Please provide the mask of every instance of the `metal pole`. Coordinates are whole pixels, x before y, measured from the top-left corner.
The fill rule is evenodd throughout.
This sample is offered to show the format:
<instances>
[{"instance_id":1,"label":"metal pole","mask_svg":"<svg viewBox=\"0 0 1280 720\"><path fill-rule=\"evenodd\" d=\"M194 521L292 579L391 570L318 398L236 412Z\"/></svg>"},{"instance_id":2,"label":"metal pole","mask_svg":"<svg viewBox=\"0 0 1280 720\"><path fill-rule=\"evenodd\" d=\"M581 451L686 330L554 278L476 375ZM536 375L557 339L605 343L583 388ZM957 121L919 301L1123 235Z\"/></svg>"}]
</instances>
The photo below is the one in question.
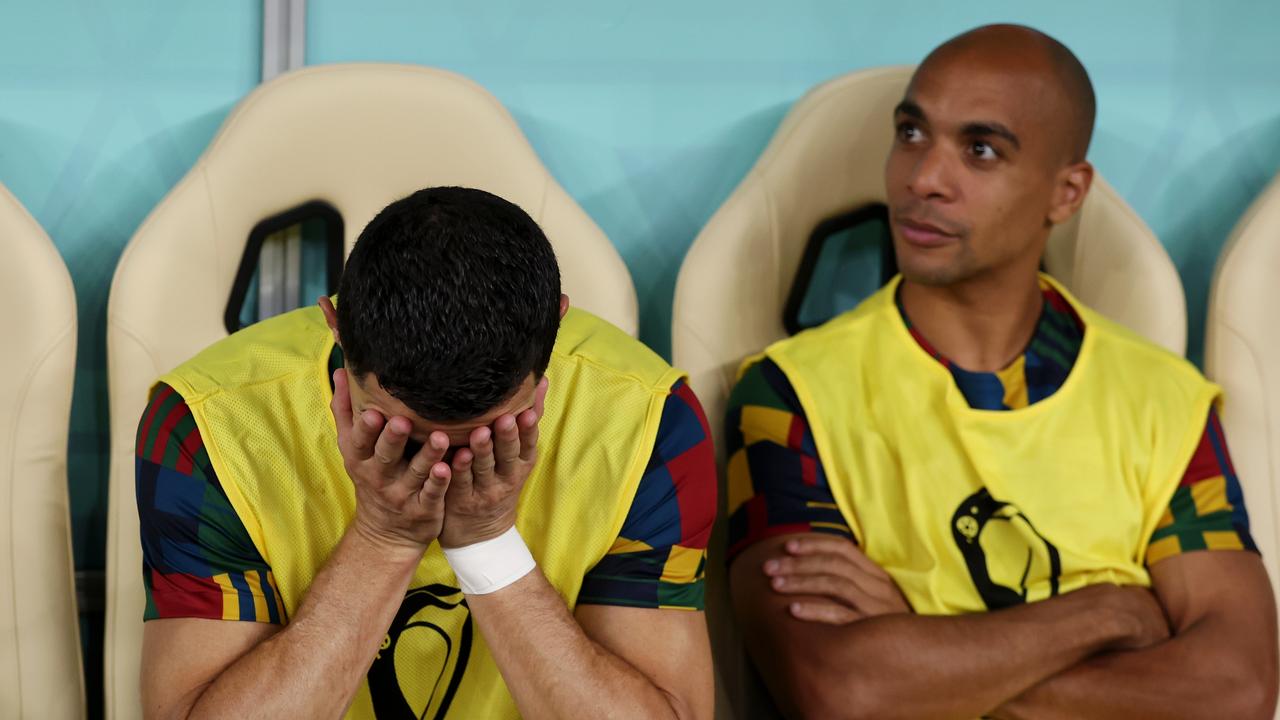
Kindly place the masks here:
<instances>
[{"instance_id":1,"label":"metal pole","mask_svg":"<svg viewBox=\"0 0 1280 720\"><path fill-rule=\"evenodd\" d=\"M301 235L296 227L274 235L264 242L259 259L258 316L261 320L298 307L300 293ZM264 83L289 70L304 66L305 60L306 0L263 0L262 9L263 14L262 59L261 76Z\"/></svg>"}]
</instances>

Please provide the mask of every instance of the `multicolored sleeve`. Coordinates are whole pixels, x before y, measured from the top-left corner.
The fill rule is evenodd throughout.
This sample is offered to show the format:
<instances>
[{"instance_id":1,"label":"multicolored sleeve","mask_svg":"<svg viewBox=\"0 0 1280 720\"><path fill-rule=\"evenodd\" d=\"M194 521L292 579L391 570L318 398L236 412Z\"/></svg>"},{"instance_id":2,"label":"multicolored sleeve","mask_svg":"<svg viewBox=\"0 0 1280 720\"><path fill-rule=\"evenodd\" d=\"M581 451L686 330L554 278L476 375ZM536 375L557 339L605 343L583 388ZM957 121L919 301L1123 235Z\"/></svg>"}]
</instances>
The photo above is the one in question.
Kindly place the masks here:
<instances>
[{"instance_id":1,"label":"multicolored sleeve","mask_svg":"<svg viewBox=\"0 0 1280 720\"><path fill-rule=\"evenodd\" d=\"M1248 517L1239 481L1230 458L1224 434L1216 411L1211 409L1201 440L1167 509L1148 545L1146 564L1150 566L1170 557L1197 550L1243 550L1258 552L1250 533Z\"/></svg>"},{"instance_id":2,"label":"multicolored sleeve","mask_svg":"<svg viewBox=\"0 0 1280 720\"><path fill-rule=\"evenodd\" d=\"M188 405L173 388L160 383L153 394L139 424L135 456L137 505L139 510L146 600L145 620L164 618L197 618L252 621L283 624L287 619L271 570L258 551L221 488Z\"/></svg>"},{"instance_id":3,"label":"multicolored sleeve","mask_svg":"<svg viewBox=\"0 0 1280 720\"><path fill-rule=\"evenodd\" d=\"M781 534L815 532L831 533L852 538L852 533L834 500L803 409L784 373L771 360L765 359L748 368L730 395L726 420L726 449L728 456L729 560L760 540Z\"/></svg>"},{"instance_id":4,"label":"multicolored sleeve","mask_svg":"<svg viewBox=\"0 0 1280 720\"><path fill-rule=\"evenodd\" d=\"M578 599L579 604L691 610L704 610L704 576L707 544L716 513L717 480L712 441L703 409L691 389L682 380L674 386L664 406L652 454L619 535L611 549L585 577Z\"/></svg>"}]
</instances>

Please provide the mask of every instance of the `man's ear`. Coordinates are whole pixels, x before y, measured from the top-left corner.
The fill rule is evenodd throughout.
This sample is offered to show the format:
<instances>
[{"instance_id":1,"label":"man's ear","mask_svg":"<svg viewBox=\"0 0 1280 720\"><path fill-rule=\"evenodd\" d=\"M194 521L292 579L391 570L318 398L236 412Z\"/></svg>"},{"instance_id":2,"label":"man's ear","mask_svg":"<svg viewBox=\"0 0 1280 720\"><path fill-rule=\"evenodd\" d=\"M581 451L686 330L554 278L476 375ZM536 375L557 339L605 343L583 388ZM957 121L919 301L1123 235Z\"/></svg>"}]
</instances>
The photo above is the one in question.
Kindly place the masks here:
<instances>
[{"instance_id":1,"label":"man's ear","mask_svg":"<svg viewBox=\"0 0 1280 720\"><path fill-rule=\"evenodd\" d=\"M567 295L562 293L560 296L559 313L562 320L566 315L570 305L569 298Z\"/></svg>"},{"instance_id":2,"label":"man's ear","mask_svg":"<svg viewBox=\"0 0 1280 720\"><path fill-rule=\"evenodd\" d=\"M336 309L329 297L325 296L321 296L318 300L318 304L324 315L326 323L330 329L333 335L336 344L341 348L341 342L339 332L337 326Z\"/></svg>"},{"instance_id":3,"label":"man's ear","mask_svg":"<svg viewBox=\"0 0 1280 720\"><path fill-rule=\"evenodd\" d=\"M1058 174L1053 198L1048 215L1049 222L1054 226L1066 222L1080 209L1090 189L1094 175L1094 168L1088 161L1081 161L1063 168Z\"/></svg>"}]
</instances>

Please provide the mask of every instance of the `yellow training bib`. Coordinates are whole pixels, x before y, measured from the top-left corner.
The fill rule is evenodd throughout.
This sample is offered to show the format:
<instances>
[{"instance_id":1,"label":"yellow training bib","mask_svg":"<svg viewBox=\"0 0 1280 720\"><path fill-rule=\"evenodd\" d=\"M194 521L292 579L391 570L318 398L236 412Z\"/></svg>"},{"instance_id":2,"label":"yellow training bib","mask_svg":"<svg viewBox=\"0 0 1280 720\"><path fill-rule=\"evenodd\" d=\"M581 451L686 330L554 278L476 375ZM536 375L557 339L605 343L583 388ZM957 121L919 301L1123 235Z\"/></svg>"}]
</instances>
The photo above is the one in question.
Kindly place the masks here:
<instances>
[{"instance_id":1,"label":"yellow training bib","mask_svg":"<svg viewBox=\"0 0 1280 720\"><path fill-rule=\"evenodd\" d=\"M339 452L329 405L332 395L327 363L334 342L318 308L294 311L257 324L218 342L161 379L186 399L229 500L273 573L287 612L292 617L354 515L354 492ZM540 459L521 493L517 526L546 577L573 609L584 575L606 554L619 532L651 453L665 400L680 374L633 338L587 312L572 310L563 319L547 374L551 382L540 427ZM347 717L356 718L515 718L519 714L484 641L474 626L461 591L437 544L427 552Z\"/></svg>"},{"instance_id":2,"label":"yellow training bib","mask_svg":"<svg viewBox=\"0 0 1280 720\"><path fill-rule=\"evenodd\" d=\"M995 411L971 409L947 369L918 345L904 324L894 300L900 277L851 311L822 326L774 344L765 352L789 378L805 411L834 497L866 554L890 574L919 614L949 614L984 611L1043 599L1095 583L1150 584L1143 560L1147 543L1166 509L1200 438L1209 409L1221 392L1188 363L1081 305L1064 288L1046 277L1086 323L1083 345L1067 380L1052 396L1021 410Z\"/></svg>"}]
</instances>

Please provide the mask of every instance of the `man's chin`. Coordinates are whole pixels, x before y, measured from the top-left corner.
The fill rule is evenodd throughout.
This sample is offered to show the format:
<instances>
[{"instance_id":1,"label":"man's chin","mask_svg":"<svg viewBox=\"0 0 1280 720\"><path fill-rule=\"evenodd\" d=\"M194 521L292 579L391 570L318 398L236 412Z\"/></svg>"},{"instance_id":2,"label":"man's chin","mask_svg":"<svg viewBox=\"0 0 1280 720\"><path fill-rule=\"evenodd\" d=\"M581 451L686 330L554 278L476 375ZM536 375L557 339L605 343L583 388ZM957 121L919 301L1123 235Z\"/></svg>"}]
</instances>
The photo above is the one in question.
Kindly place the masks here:
<instances>
[{"instance_id":1,"label":"man's chin","mask_svg":"<svg viewBox=\"0 0 1280 720\"><path fill-rule=\"evenodd\" d=\"M952 285L964 279L965 274L961 269L951 265L937 265L926 263L908 263L904 265L900 265L899 270L905 282L928 287L943 287Z\"/></svg>"}]
</instances>

